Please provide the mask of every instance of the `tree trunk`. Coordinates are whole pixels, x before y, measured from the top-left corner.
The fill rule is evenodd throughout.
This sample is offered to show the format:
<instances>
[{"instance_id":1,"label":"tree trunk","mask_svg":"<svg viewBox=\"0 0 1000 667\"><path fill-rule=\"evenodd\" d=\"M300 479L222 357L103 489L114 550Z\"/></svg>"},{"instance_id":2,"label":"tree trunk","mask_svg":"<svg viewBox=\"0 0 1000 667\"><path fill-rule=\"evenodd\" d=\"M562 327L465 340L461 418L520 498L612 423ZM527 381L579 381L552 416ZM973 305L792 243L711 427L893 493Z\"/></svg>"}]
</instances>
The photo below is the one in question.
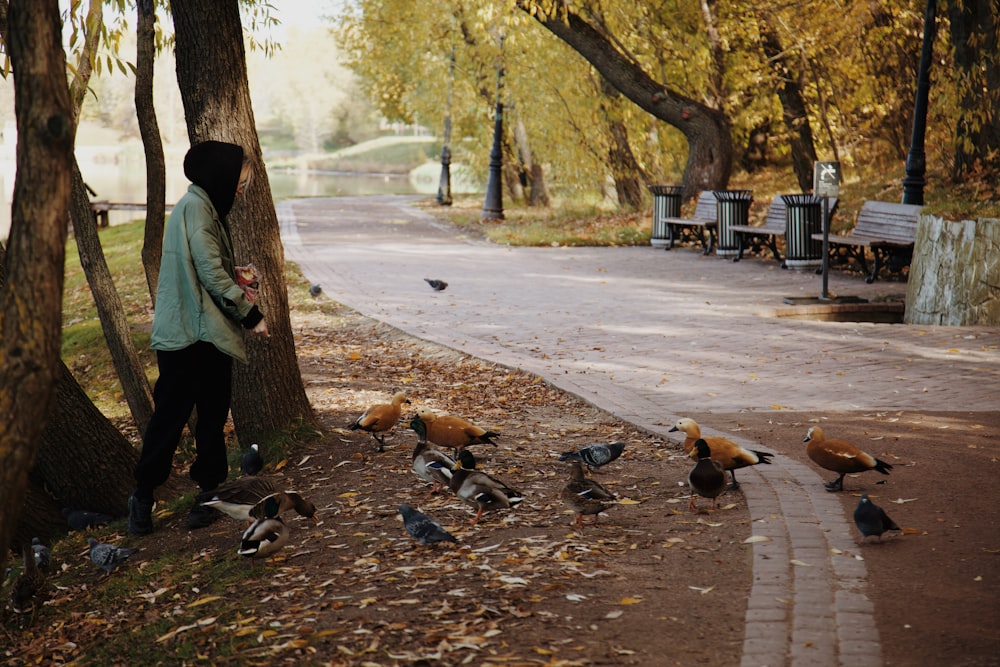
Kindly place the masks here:
<instances>
[{"instance_id":1,"label":"tree trunk","mask_svg":"<svg viewBox=\"0 0 1000 667\"><path fill-rule=\"evenodd\" d=\"M94 298L105 339L127 403L139 432L143 434L151 416L153 407L152 393L141 361L137 352L123 305L106 262L94 217L91 212L87 192L78 168L74 164L72 188L73 192L71 214L75 238L82 266Z\"/></svg>"},{"instance_id":2,"label":"tree trunk","mask_svg":"<svg viewBox=\"0 0 1000 667\"><path fill-rule=\"evenodd\" d=\"M762 10L758 15L758 22L764 54L775 78L777 93L783 112L783 118L789 133L789 143L793 169L800 187L805 192L812 190L814 163L817 159L813 137L808 114L802 92L800 75L795 71L778 35L768 21L768 17Z\"/></svg>"},{"instance_id":3,"label":"tree trunk","mask_svg":"<svg viewBox=\"0 0 1000 667\"><path fill-rule=\"evenodd\" d=\"M238 0L174 0L172 4L176 43L177 72L190 141L195 142L211 139L241 144L254 161L255 175L245 196L238 198L228 218L233 233L237 264L253 262L262 275L258 303L266 318L271 335L268 339L248 338L247 347L250 364L234 364L233 420L240 443L267 440L266 435L295 425L316 423L305 393L297 361L288 309L288 299L284 279L284 257L273 200L262 158L249 93Z\"/></svg>"},{"instance_id":4,"label":"tree trunk","mask_svg":"<svg viewBox=\"0 0 1000 667\"><path fill-rule=\"evenodd\" d=\"M135 100L139 128L144 148L146 168L146 217L144 241L141 255L151 300L154 306L162 248L162 240L165 221L165 158L153 98L153 83L155 52L154 43L155 17L153 0L138 0L137 46Z\"/></svg>"},{"instance_id":5,"label":"tree trunk","mask_svg":"<svg viewBox=\"0 0 1000 667\"><path fill-rule=\"evenodd\" d=\"M66 80L66 63L62 47L59 9L57 0L16 0L10 5L7 49L14 73L15 111L18 134L6 278L0 293L0 486L0 508L20 508L54 389L60 353L61 309L74 136L73 112ZM0 546L9 544L15 528L16 513L3 510L0 514ZM0 551L0 567L7 555Z\"/></svg>"},{"instance_id":6,"label":"tree trunk","mask_svg":"<svg viewBox=\"0 0 1000 667\"><path fill-rule=\"evenodd\" d=\"M529 207L547 207L550 202L546 185L543 167L535 161L526 129L520 117L514 124L514 136L522 168L526 176L528 190L527 201Z\"/></svg>"},{"instance_id":7,"label":"tree trunk","mask_svg":"<svg viewBox=\"0 0 1000 667\"><path fill-rule=\"evenodd\" d=\"M953 0L946 3L950 23L956 73L959 116L955 129L952 177L958 180L980 168L994 173L1000 170L1000 107L1000 60L997 56L1000 27L995 0Z\"/></svg>"},{"instance_id":8,"label":"tree trunk","mask_svg":"<svg viewBox=\"0 0 1000 667\"><path fill-rule=\"evenodd\" d=\"M517 0L517 5L553 34L574 49L596 69L605 79L631 101L650 114L680 130L688 141L689 153L683 177L683 197L688 199L705 189L725 189L731 174L734 153L729 120L722 112L687 97L654 80L636 63L617 50L609 40L577 14L567 10L567 14L551 17L544 14L535 3L528 0ZM560 12L566 7L560 4Z\"/></svg>"},{"instance_id":9,"label":"tree trunk","mask_svg":"<svg viewBox=\"0 0 1000 667\"><path fill-rule=\"evenodd\" d=\"M641 208L644 202L645 185L647 177L635 157L630 144L627 128L615 107L621 95L602 77L600 83L602 96L601 107L606 125L606 133L609 139L608 156L608 163L615 186L618 201L620 206L634 210Z\"/></svg>"}]
</instances>

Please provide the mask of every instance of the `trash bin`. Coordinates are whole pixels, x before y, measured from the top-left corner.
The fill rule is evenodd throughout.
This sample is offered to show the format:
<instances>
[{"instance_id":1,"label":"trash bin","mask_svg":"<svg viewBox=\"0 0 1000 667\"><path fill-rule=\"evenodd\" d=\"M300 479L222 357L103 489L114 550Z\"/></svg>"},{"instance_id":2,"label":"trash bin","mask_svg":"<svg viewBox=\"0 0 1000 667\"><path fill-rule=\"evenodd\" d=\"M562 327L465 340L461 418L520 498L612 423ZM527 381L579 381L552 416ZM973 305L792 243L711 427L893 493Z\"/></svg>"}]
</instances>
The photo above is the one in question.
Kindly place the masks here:
<instances>
[{"instance_id":1,"label":"trash bin","mask_svg":"<svg viewBox=\"0 0 1000 667\"><path fill-rule=\"evenodd\" d=\"M739 240L737 234L729 230L729 226L740 225L747 225L749 221L749 209L752 198L752 190L718 190L713 192L717 200L717 237L718 241L716 255L723 257L734 257L738 255L739 249Z\"/></svg>"},{"instance_id":2,"label":"trash bin","mask_svg":"<svg viewBox=\"0 0 1000 667\"><path fill-rule=\"evenodd\" d=\"M678 218L681 214L682 187L671 185L649 185L648 188L653 196L652 228L651 243L652 247L669 247L671 240L671 231L668 225L662 221L666 218Z\"/></svg>"},{"instance_id":3,"label":"trash bin","mask_svg":"<svg viewBox=\"0 0 1000 667\"><path fill-rule=\"evenodd\" d=\"M816 269L822 265L822 242L813 239L812 234L822 233L822 199L813 195L801 194L781 195L786 207L786 227L785 240L786 244L785 267L793 269Z\"/></svg>"}]
</instances>

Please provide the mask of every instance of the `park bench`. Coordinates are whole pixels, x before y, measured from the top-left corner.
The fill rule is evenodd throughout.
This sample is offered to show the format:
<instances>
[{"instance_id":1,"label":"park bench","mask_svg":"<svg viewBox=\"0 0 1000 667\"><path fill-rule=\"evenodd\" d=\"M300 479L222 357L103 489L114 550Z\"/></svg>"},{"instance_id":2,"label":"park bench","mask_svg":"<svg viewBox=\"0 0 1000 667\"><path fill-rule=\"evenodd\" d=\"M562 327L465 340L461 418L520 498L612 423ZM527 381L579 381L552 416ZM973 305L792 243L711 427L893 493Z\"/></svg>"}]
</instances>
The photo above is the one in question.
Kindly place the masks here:
<instances>
[{"instance_id":1,"label":"park bench","mask_svg":"<svg viewBox=\"0 0 1000 667\"><path fill-rule=\"evenodd\" d=\"M747 249L759 254L765 246L772 254L775 260L785 268L785 260L780 254L777 247L777 240L785 237L787 226L787 207L781 195L776 195L770 203L764 222L760 226L748 225L733 225L728 228L737 234L738 250L734 262L740 261ZM838 199L832 198L827 206L831 217L838 204Z\"/></svg>"},{"instance_id":2,"label":"park bench","mask_svg":"<svg viewBox=\"0 0 1000 667\"><path fill-rule=\"evenodd\" d=\"M897 274L911 262L919 215L922 206L878 201L866 201L858 214L854 228L845 235L830 235L828 239L830 262L844 263L853 258L857 261L863 272L868 273L866 249L870 250L874 260L872 269L866 280L868 284L877 279L880 269L884 267ZM822 234L812 234L813 239L822 240Z\"/></svg>"},{"instance_id":3,"label":"park bench","mask_svg":"<svg viewBox=\"0 0 1000 667\"><path fill-rule=\"evenodd\" d=\"M99 228L109 226L110 211L117 210L146 211L146 207L145 203L136 203L114 202L102 199L96 199L90 201L90 207L96 223ZM169 212L173 208L173 204L166 204L166 211Z\"/></svg>"},{"instance_id":4,"label":"park bench","mask_svg":"<svg viewBox=\"0 0 1000 667\"><path fill-rule=\"evenodd\" d=\"M703 254L710 254L715 244L715 236L717 225L717 201L712 190L706 190L701 192L691 217L665 217L660 222L666 225L668 244L666 250L672 249L675 241L698 241L704 248ZM704 240L706 230L708 234L708 241Z\"/></svg>"}]
</instances>

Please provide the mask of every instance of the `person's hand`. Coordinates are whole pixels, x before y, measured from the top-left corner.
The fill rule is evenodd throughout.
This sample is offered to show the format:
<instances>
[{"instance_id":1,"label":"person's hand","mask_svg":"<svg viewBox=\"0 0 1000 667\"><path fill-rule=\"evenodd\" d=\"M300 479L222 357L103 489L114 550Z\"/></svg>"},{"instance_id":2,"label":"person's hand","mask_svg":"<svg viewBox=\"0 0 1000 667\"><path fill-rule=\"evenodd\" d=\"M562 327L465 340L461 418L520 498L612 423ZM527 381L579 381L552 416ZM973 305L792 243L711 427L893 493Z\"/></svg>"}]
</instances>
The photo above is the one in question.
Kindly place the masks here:
<instances>
[{"instance_id":1,"label":"person's hand","mask_svg":"<svg viewBox=\"0 0 1000 667\"><path fill-rule=\"evenodd\" d=\"M257 335L265 337L269 337L269 333L266 321L265 319L262 319L253 327L252 332Z\"/></svg>"}]
</instances>

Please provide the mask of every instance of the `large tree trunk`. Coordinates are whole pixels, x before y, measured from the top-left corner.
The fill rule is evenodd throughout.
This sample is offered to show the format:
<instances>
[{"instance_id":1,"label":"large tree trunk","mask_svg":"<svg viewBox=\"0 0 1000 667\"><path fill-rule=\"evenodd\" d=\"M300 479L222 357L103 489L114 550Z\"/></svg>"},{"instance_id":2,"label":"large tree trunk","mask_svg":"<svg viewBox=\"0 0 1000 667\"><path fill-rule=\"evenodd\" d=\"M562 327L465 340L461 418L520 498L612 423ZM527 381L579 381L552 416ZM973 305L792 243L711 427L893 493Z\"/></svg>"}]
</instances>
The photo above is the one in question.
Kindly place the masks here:
<instances>
[{"instance_id":1,"label":"large tree trunk","mask_svg":"<svg viewBox=\"0 0 1000 667\"><path fill-rule=\"evenodd\" d=\"M258 301L272 335L267 339L248 338L249 365L235 364L233 416L238 438L246 446L268 434L301 423L314 423L315 419L305 393L295 353L284 275L284 257L273 200L262 158L249 93L238 0L175 0L172 4L176 41L177 74L191 143L211 139L241 144L254 160L255 175L246 194L238 199L228 218L233 232L237 263L254 262L262 277Z\"/></svg>"},{"instance_id":2,"label":"large tree trunk","mask_svg":"<svg viewBox=\"0 0 1000 667\"><path fill-rule=\"evenodd\" d=\"M524 174L525 173L528 187L527 204L532 207L547 207L550 202L545 179L544 169L534 158L526 127L519 117L515 122L513 134Z\"/></svg>"},{"instance_id":3,"label":"large tree trunk","mask_svg":"<svg viewBox=\"0 0 1000 667\"><path fill-rule=\"evenodd\" d=\"M651 78L640 66L616 49L615 45L585 20L561 3L555 16L546 15L532 0L517 0L518 6L583 57L612 85L635 104L655 117L679 129L688 141L689 153L683 177L683 197L687 199L706 189L725 189L731 174L734 153L729 121L725 114L677 92Z\"/></svg>"},{"instance_id":4,"label":"large tree trunk","mask_svg":"<svg viewBox=\"0 0 1000 667\"><path fill-rule=\"evenodd\" d=\"M127 403L139 432L143 433L151 417L153 404L152 393L134 342L125 311L105 258L98 233L96 222L91 212L87 192L79 170L74 163L73 173L71 217L81 264L94 298L105 339Z\"/></svg>"},{"instance_id":5,"label":"large tree trunk","mask_svg":"<svg viewBox=\"0 0 1000 667\"><path fill-rule=\"evenodd\" d=\"M62 291L74 137L73 111L66 79L66 64L62 46L59 8L57 0L15 0L9 7L9 27L6 44L14 72L15 108L18 135L9 249L4 287L0 288L0 488L0 508L20 508L53 393L60 352ZM9 544L15 528L16 513L0 510L0 546ZM6 550L0 551L0 567L6 556Z\"/></svg>"},{"instance_id":6,"label":"large tree trunk","mask_svg":"<svg viewBox=\"0 0 1000 667\"><path fill-rule=\"evenodd\" d=\"M641 166L636 159L631 147L627 128L615 107L621 95L603 77L600 84L602 95L601 107L606 125L606 133L609 139L608 154L608 164L615 186L619 206L634 210L641 208L644 202L645 185L647 178Z\"/></svg>"},{"instance_id":7,"label":"large tree trunk","mask_svg":"<svg viewBox=\"0 0 1000 667\"><path fill-rule=\"evenodd\" d=\"M769 16L761 10L758 14L758 22L764 54L774 76L779 100L782 106L784 122L789 132L789 143L793 168L800 188L805 192L812 190L814 163L817 159L813 137L808 114L802 92L801 77L796 71L776 32L769 22Z\"/></svg>"},{"instance_id":8,"label":"large tree trunk","mask_svg":"<svg viewBox=\"0 0 1000 667\"><path fill-rule=\"evenodd\" d=\"M153 98L153 83L155 52L155 17L153 0L138 0L137 45L135 100L137 118L144 149L146 168L146 217L144 241L141 254L151 300L154 305L162 250L162 240L165 221L165 158Z\"/></svg>"},{"instance_id":9,"label":"large tree trunk","mask_svg":"<svg viewBox=\"0 0 1000 667\"><path fill-rule=\"evenodd\" d=\"M1000 18L995 0L952 0L946 3L950 23L956 73L959 117L955 127L953 177L957 180L979 168L994 172L1000 171L1000 69L1000 60L997 56L1000 37Z\"/></svg>"}]
</instances>

